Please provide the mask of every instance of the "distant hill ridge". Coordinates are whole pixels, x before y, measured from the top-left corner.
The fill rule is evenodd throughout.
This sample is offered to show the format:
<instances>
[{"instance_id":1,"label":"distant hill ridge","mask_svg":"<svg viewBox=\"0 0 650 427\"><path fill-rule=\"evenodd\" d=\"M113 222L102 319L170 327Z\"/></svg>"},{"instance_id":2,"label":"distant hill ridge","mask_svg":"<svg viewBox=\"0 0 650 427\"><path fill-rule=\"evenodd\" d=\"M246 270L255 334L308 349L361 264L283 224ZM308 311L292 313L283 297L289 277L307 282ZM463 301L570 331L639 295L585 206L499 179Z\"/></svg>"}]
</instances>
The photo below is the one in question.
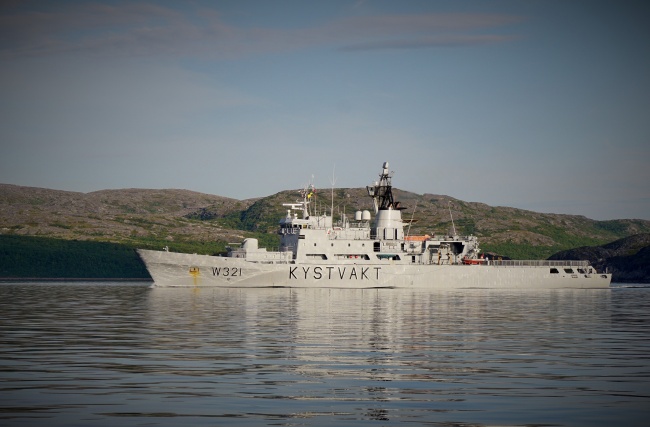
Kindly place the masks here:
<instances>
[{"instance_id":1,"label":"distant hill ridge","mask_svg":"<svg viewBox=\"0 0 650 427\"><path fill-rule=\"evenodd\" d=\"M0 234L10 234L43 236L70 239L107 241L122 243L145 236L157 236L163 239L173 240L175 234L203 240L207 233L214 233L213 239L224 237L240 238L242 234L233 230L225 230L212 224L184 221L184 216L197 210L206 208L223 216L246 209L253 201L243 201L185 190L169 189L158 190L137 189L104 190L88 193L84 193L0 184Z\"/></svg>"},{"instance_id":2,"label":"distant hill ridge","mask_svg":"<svg viewBox=\"0 0 650 427\"><path fill-rule=\"evenodd\" d=\"M0 184L0 234L50 237L69 240L87 240L127 244L132 246L159 248L167 244L174 250L188 250L209 253L221 251L229 242L238 242L248 236L257 236L268 246L278 243L276 229L279 218L287 213L282 203L295 201L299 197L298 190L287 190L266 197L242 200L178 189L133 189L107 190L85 193L4 184ZM407 208L403 215L416 221L408 231L412 235L449 233L454 226L459 234L472 234L478 236L483 250L497 253L516 259L531 259L546 258L560 251L579 247L604 245L622 238L650 232L650 221L637 219L599 221L576 215L541 213L508 207L496 207L474 202L466 202L444 195L420 194L394 189L395 198ZM357 209L371 209L371 201L364 188L334 188L335 218L344 213L351 217ZM329 212L332 203L329 189L317 195L312 209Z\"/></svg>"}]
</instances>

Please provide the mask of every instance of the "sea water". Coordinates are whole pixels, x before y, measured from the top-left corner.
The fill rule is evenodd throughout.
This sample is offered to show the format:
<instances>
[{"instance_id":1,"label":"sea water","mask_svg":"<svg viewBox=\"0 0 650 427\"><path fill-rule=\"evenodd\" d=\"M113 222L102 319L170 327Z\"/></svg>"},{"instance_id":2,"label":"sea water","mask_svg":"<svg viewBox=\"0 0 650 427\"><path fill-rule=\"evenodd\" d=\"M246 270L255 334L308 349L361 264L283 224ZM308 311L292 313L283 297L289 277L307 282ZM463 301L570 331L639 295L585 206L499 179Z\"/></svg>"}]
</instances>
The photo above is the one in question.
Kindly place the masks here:
<instances>
[{"instance_id":1,"label":"sea water","mask_svg":"<svg viewBox=\"0 0 650 427\"><path fill-rule=\"evenodd\" d=\"M333 425L404 426L650 426L650 288L616 286L606 290L550 290L528 291L480 290L444 291L407 290L150 288L151 283L0 283L0 426L329 426Z\"/></svg>"}]
</instances>

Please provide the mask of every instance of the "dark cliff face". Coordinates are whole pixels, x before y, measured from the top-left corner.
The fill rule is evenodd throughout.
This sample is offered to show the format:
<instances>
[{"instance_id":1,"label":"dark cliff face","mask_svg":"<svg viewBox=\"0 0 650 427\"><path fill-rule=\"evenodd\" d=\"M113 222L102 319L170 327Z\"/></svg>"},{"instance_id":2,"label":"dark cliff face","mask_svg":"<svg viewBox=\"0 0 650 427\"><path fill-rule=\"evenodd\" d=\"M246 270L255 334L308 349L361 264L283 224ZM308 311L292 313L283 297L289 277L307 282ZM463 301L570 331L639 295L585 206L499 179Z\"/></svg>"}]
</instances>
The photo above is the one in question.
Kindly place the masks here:
<instances>
[{"instance_id":1,"label":"dark cliff face","mask_svg":"<svg viewBox=\"0 0 650 427\"><path fill-rule=\"evenodd\" d=\"M558 260L581 259L590 261L598 271L608 271L613 273L613 282L621 282L650 283L650 234L640 234L621 239L605 245L592 247L582 247L565 251L559 252L550 257L551 260Z\"/></svg>"},{"instance_id":2,"label":"dark cliff face","mask_svg":"<svg viewBox=\"0 0 650 427\"><path fill-rule=\"evenodd\" d=\"M642 249L634 255L628 256L619 256L611 258L607 263L609 268L614 274L615 281L621 282L650 283L650 246L649 246Z\"/></svg>"}]
</instances>

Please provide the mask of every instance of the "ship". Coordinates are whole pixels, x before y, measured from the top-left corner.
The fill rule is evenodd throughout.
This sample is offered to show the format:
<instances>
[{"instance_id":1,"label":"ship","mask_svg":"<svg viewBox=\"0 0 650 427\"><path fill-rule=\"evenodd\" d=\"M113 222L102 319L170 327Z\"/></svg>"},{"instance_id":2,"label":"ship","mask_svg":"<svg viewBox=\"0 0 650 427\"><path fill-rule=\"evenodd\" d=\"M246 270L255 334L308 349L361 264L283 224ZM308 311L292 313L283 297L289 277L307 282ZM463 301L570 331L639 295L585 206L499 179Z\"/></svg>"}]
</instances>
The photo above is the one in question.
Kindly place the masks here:
<instances>
[{"instance_id":1,"label":"ship","mask_svg":"<svg viewBox=\"0 0 650 427\"><path fill-rule=\"evenodd\" d=\"M533 289L574 288L609 288L612 274L597 271L588 261L518 260L490 259L482 253L476 235L459 236L454 229L446 233L417 236L409 235L411 220L401 217L405 207L394 199L392 187L393 173L385 161L377 181L366 187L368 196L372 199L373 210L358 210L349 218L344 214L335 222L333 204L329 213L312 212L314 189L312 184L301 190L299 199L284 204L286 215L279 220L278 232L280 239L280 246L272 250L260 247L257 238L246 238L241 243L228 245L226 254L219 256L171 252L167 247L162 250L137 249L156 287L233 287L360 288L409 288L450 289L479 288Z\"/></svg>"}]
</instances>

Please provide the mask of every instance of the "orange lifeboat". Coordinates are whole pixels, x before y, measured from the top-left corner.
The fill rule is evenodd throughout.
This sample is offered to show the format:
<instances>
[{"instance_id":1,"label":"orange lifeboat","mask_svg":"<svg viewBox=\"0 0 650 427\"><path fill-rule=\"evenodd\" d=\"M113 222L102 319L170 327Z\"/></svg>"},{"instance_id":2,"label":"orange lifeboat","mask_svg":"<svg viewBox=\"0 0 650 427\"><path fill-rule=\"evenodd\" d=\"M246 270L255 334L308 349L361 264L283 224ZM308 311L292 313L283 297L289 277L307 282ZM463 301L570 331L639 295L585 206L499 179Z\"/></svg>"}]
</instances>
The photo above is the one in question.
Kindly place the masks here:
<instances>
[{"instance_id":1,"label":"orange lifeboat","mask_svg":"<svg viewBox=\"0 0 650 427\"><path fill-rule=\"evenodd\" d=\"M480 265L486 262L488 260L484 259L477 259L463 258L462 262L466 265Z\"/></svg>"},{"instance_id":2,"label":"orange lifeboat","mask_svg":"<svg viewBox=\"0 0 650 427\"><path fill-rule=\"evenodd\" d=\"M406 241L416 241L420 242L425 241L431 237L429 235L425 235L423 236L407 236L403 239Z\"/></svg>"}]
</instances>

